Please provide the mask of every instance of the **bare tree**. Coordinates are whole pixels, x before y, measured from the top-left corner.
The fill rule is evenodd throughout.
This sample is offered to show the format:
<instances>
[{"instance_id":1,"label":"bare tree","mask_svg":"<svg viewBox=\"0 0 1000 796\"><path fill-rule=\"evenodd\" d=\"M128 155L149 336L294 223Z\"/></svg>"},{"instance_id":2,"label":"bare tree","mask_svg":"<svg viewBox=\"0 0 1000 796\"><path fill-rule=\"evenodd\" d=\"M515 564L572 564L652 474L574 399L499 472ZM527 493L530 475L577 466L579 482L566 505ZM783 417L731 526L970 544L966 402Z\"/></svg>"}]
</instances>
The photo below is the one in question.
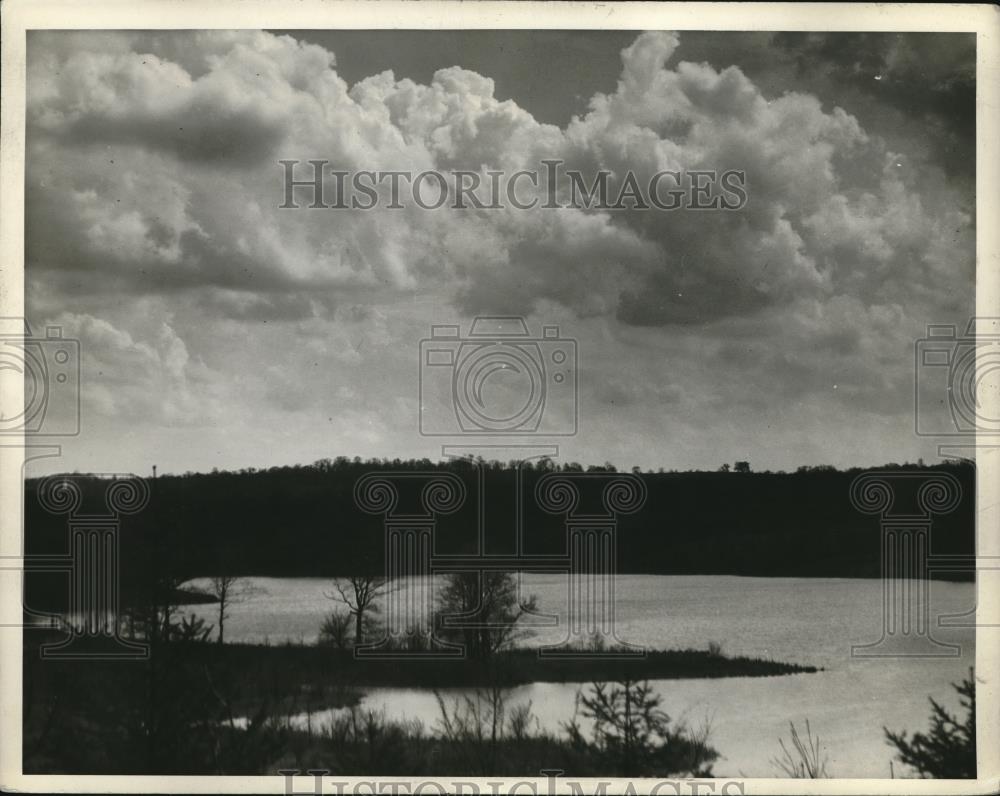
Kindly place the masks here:
<instances>
[{"instance_id":1,"label":"bare tree","mask_svg":"<svg viewBox=\"0 0 1000 796\"><path fill-rule=\"evenodd\" d=\"M364 642L366 616L377 613L379 609L377 599L389 589L390 583L384 575L365 574L352 576L334 581L335 594L327 594L327 598L343 603L348 608L355 621L355 646Z\"/></svg>"},{"instance_id":2,"label":"bare tree","mask_svg":"<svg viewBox=\"0 0 1000 796\"><path fill-rule=\"evenodd\" d=\"M233 605L242 603L262 593L263 590L256 586L246 577L227 575L223 575L210 578L210 593L218 600L218 635L217 640L219 644L224 644L224 629L225 621L229 616L229 610Z\"/></svg>"},{"instance_id":3,"label":"bare tree","mask_svg":"<svg viewBox=\"0 0 1000 796\"><path fill-rule=\"evenodd\" d=\"M440 727L442 734L475 766L478 773L488 775L496 771L498 752L503 741L510 737L525 738L530 717L530 703L516 706L516 717L512 722L506 719L509 690L498 685L477 689L473 695L467 694L453 700L450 709L441 693L435 688L434 693L441 714Z\"/></svg>"}]
</instances>

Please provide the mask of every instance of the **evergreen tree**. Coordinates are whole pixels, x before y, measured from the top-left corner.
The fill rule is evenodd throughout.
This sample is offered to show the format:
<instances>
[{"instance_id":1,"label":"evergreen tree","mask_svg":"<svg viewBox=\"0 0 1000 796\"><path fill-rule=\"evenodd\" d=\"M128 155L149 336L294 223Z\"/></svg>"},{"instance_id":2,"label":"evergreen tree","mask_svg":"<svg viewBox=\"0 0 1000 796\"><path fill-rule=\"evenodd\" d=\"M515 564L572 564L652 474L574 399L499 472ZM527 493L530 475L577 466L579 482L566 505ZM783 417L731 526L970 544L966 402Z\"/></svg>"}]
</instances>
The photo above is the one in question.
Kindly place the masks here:
<instances>
[{"instance_id":1,"label":"evergreen tree","mask_svg":"<svg viewBox=\"0 0 1000 796\"><path fill-rule=\"evenodd\" d=\"M931 726L928 733L914 733L910 740L905 731L896 733L884 728L888 742L898 750L897 756L901 761L917 770L922 777L945 778L975 778L977 774L976 757L976 715L974 670L970 668L969 675L959 684L951 684L961 696L961 705L967 711L965 719L961 722L932 698Z\"/></svg>"}]
</instances>

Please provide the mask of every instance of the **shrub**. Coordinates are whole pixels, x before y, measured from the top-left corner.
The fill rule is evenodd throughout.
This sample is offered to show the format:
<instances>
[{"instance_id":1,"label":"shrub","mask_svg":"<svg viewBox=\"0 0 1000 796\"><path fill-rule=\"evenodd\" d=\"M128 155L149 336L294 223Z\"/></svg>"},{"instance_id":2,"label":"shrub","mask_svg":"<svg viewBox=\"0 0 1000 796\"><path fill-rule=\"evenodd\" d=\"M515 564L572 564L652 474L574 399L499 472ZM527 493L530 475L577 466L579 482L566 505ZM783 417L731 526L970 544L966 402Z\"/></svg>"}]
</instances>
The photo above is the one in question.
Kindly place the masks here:
<instances>
[{"instance_id":1,"label":"shrub","mask_svg":"<svg viewBox=\"0 0 1000 796\"><path fill-rule=\"evenodd\" d=\"M350 649L352 640L353 621L350 614L334 611L323 620L319 635L319 644L326 646L331 646L339 650Z\"/></svg>"}]
</instances>

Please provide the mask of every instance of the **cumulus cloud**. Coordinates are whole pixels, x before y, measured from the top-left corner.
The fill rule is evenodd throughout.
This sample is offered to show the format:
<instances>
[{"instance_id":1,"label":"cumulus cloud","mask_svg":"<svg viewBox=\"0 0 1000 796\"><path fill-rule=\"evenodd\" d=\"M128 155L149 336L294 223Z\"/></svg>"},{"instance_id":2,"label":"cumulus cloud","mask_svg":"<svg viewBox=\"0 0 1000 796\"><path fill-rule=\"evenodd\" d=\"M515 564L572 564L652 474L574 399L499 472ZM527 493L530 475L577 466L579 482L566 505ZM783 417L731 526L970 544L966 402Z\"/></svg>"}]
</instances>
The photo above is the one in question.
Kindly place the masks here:
<instances>
[{"instance_id":1,"label":"cumulus cloud","mask_svg":"<svg viewBox=\"0 0 1000 796\"><path fill-rule=\"evenodd\" d=\"M974 33L822 33L776 33L772 41L774 46L793 58L799 73L811 79L819 78L824 85L842 96L850 91L875 103L898 110L910 125L919 128L924 140L922 148L950 174L965 178L975 177L975 162L973 142L975 134L976 43Z\"/></svg>"},{"instance_id":2,"label":"cumulus cloud","mask_svg":"<svg viewBox=\"0 0 1000 796\"><path fill-rule=\"evenodd\" d=\"M559 301L583 314L614 312L626 323L658 325L701 322L831 293L918 242L893 239L891 228L902 224L931 238L949 224L960 238L970 222L959 214L932 217L917 198L904 197L906 219L898 219L901 184L894 174L873 184L846 185L841 167L849 161L885 159L850 114L802 93L768 98L738 69L672 60L684 48L675 34L644 33L622 52L622 73L615 93L594 95L588 112L563 129L538 123L514 102L495 100L492 79L457 67L441 69L427 86L385 72L348 87L337 75L332 53L285 37L248 33L198 37L207 51L205 70L195 77L183 66L151 52L72 49L34 61L29 115L35 160L58 163L60 179L29 179L29 204L40 232L28 235L33 265L112 270L133 290L209 286L253 293L242 300L215 294L213 304L240 317L257 310L279 317L323 311L302 293L379 287L412 292L451 283L458 306L467 311L532 307L539 297ZM745 172L750 203L738 213L562 210L545 218L521 211L361 212L273 212L282 188L274 157L277 152L304 158L321 156L346 169L516 170L554 157L586 175L609 170L615 192L630 169L644 185L660 170L736 169ZM868 233L867 244L849 245L848 218ZM43 219L65 219L54 237Z\"/></svg>"},{"instance_id":3,"label":"cumulus cloud","mask_svg":"<svg viewBox=\"0 0 1000 796\"><path fill-rule=\"evenodd\" d=\"M891 365L925 322L951 319L972 308L974 231L969 192L932 162L890 149L850 112L804 90L770 95L737 67L684 60L684 34L642 33L622 53L617 86L592 96L585 112L563 127L540 123L514 100L498 100L493 79L456 65L437 70L426 84L385 70L349 85L338 73L335 54L319 46L264 32L33 33L29 48L26 256L31 310L55 318L92 343L93 366L107 380L90 397L105 412L178 421L201 401L213 412L235 376L223 352L244 335L280 372L241 378L245 395L287 412L372 399L373 384L395 397L409 392L378 368L414 369L396 349L415 338L421 324L483 313L549 314L605 332L596 346L606 367L631 333L652 349L669 339L685 383L647 375L645 382L593 391L595 402L685 406L713 380L706 357L742 374L743 391L715 390L715 399L765 405L776 384L794 395L817 394L885 414L904 397L905 373ZM737 211L421 209L405 198L403 210L284 209L281 158L323 158L342 170L517 171L553 159L591 179L606 170L614 196L630 171L643 186L659 171L737 170L745 173L748 203ZM878 65L904 83L934 47L904 41ZM163 325L140 331L124 303L150 301ZM938 53L940 82L965 79L959 63ZM323 355L335 365L323 378L303 377ZM395 421L368 419L365 427L391 437ZM797 40L778 43L804 52L817 44Z\"/></svg>"},{"instance_id":4,"label":"cumulus cloud","mask_svg":"<svg viewBox=\"0 0 1000 796\"><path fill-rule=\"evenodd\" d=\"M222 410L220 399L221 378L202 362L191 357L184 342L168 323L149 330L149 340L139 340L107 321L87 314L64 312L52 319L66 337L85 340L87 344L81 347L81 396L84 409L120 420L125 428L138 422L176 426L203 423L219 416Z\"/></svg>"}]
</instances>

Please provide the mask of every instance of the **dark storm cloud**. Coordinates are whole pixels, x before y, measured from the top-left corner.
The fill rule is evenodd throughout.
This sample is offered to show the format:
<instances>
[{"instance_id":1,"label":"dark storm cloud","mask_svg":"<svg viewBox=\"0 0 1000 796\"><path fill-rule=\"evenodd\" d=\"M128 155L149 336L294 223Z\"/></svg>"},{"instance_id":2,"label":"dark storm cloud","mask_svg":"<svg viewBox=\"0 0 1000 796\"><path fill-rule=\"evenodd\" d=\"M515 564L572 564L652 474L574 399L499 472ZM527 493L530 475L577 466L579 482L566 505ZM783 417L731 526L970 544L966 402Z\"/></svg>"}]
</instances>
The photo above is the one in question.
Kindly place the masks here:
<instances>
[{"instance_id":1,"label":"dark storm cloud","mask_svg":"<svg viewBox=\"0 0 1000 796\"><path fill-rule=\"evenodd\" d=\"M193 161L204 167L228 165L237 166L256 163L274 153L287 132L281 119L267 118L250 109L222 111L212 101L200 100L182 108L124 118L110 118L104 115L88 114L61 128L59 134L64 142L77 146L100 143L127 144L168 152L181 159Z\"/></svg>"},{"instance_id":2,"label":"dark storm cloud","mask_svg":"<svg viewBox=\"0 0 1000 796\"><path fill-rule=\"evenodd\" d=\"M792 59L800 76L807 79L824 78L832 86L855 89L877 103L899 109L912 124L920 125L930 142L933 155L949 173L970 176L975 174L975 124L976 56L975 34L949 33L799 33L783 32L774 35L773 43Z\"/></svg>"}]
</instances>

